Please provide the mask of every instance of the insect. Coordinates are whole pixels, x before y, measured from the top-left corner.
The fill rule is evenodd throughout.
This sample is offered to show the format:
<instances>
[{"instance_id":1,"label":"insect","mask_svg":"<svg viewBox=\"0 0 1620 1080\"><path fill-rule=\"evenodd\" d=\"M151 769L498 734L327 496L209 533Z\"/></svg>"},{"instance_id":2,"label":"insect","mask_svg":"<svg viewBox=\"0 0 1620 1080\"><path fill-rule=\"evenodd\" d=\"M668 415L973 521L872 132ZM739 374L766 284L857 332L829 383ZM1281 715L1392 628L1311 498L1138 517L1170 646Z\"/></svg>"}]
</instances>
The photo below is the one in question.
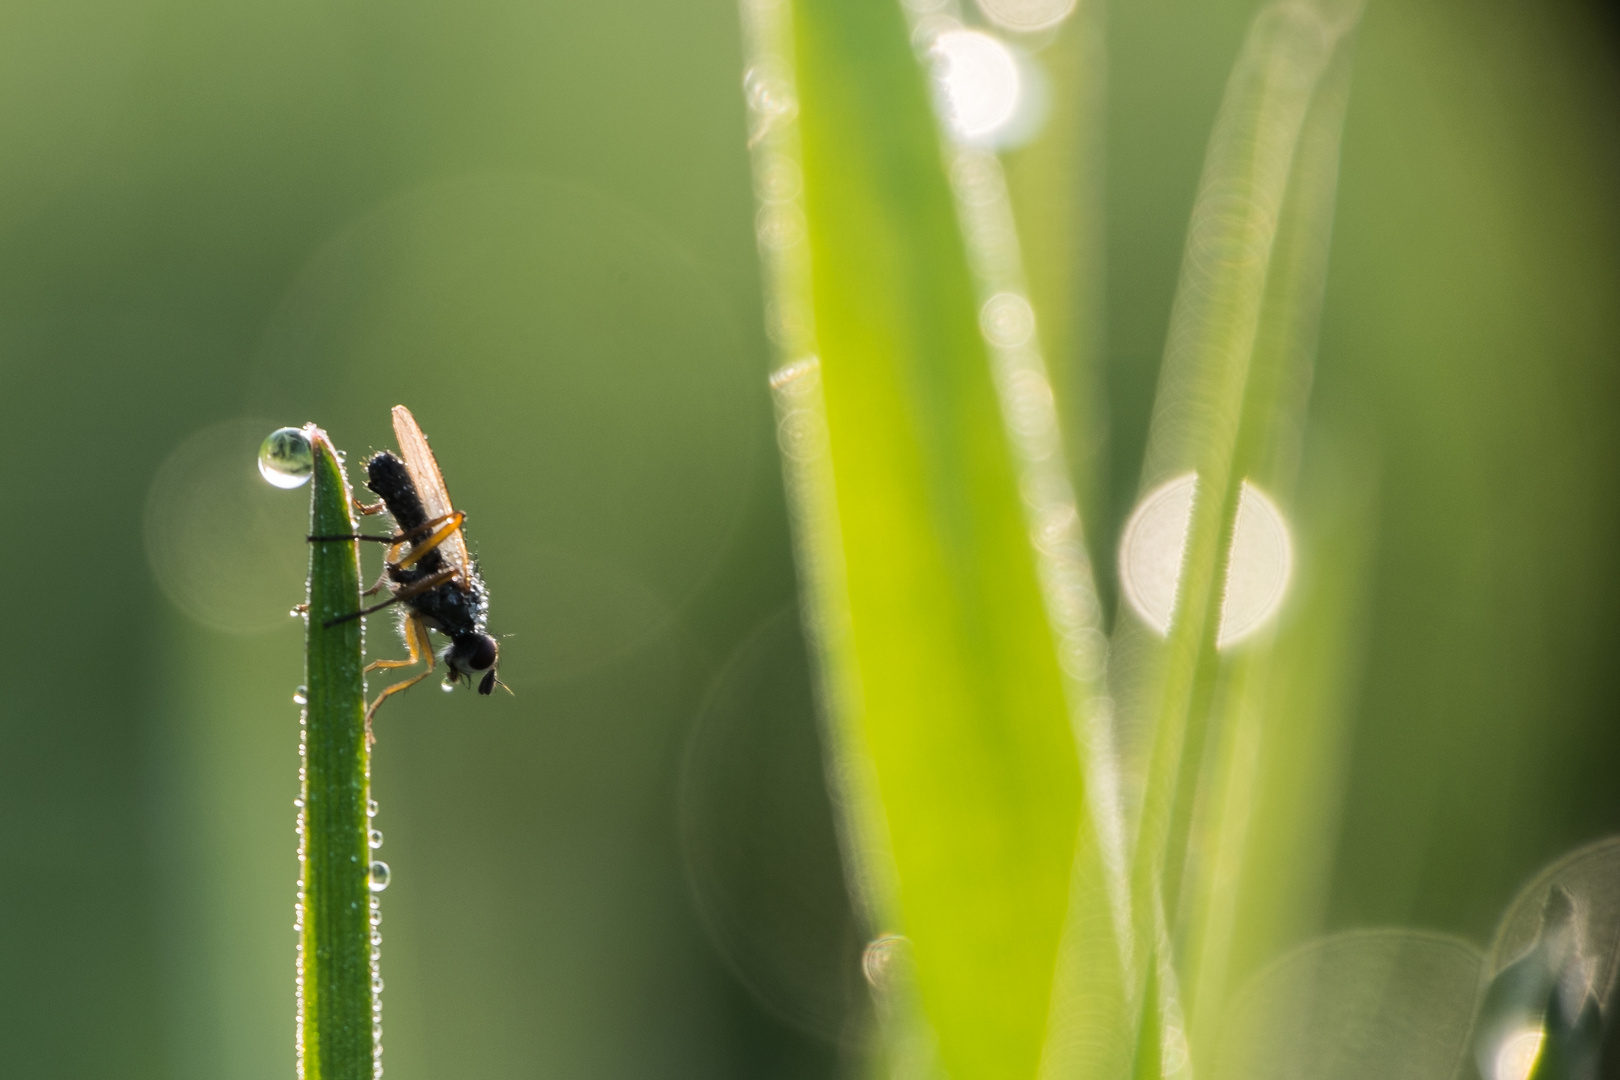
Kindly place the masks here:
<instances>
[{"instance_id":1,"label":"insect","mask_svg":"<svg viewBox=\"0 0 1620 1080\"><path fill-rule=\"evenodd\" d=\"M387 511L400 531L389 537L358 535L309 537L312 541L360 539L388 543L383 576L365 595L374 595L386 585L392 595L389 600L328 621L328 627L399 604L401 611L400 627L409 655L407 659L375 660L364 670L408 668L426 662L426 671L385 688L364 714L367 726L383 701L427 678L440 658L449 670L444 683L447 689L463 679L471 686L475 677L479 694L488 696L499 683L496 673L499 649L496 639L487 632L488 592L475 562L470 559L462 529L466 514L454 509L427 439L409 410L402 405L393 408L392 419L402 458L384 449L366 461L366 486L382 500L374 505L356 503L355 508L365 516ZM435 654L428 632L430 628L450 638L449 644Z\"/></svg>"}]
</instances>

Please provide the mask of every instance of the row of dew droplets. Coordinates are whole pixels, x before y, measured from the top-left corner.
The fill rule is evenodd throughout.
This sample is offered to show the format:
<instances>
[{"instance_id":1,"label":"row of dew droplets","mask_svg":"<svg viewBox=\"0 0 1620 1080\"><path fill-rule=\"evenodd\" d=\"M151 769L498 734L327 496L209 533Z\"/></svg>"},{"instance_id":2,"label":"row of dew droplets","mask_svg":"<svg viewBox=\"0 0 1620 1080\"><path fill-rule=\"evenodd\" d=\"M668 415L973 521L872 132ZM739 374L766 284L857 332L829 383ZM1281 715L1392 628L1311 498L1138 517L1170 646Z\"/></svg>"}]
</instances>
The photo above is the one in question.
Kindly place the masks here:
<instances>
[{"instance_id":1,"label":"row of dew droplets","mask_svg":"<svg viewBox=\"0 0 1620 1080\"><path fill-rule=\"evenodd\" d=\"M384 984L381 974L381 948L382 944L380 899L378 895L388 886L390 875L388 864L379 860L372 860L368 868L370 940L369 966L371 978L372 1003L373 1071L374 1080L380 1080L383 1074L382 1009L382 995ZM380 848L383 842L383 833L373 826L368 829L368 845L373 850ZM368 823L374 821L379 809L376 799L368 799L367 808Z\"/></svg>"},{"instance_id":2,"label":"row of dew droplets","mask_svg":"<svg viewBox=\"0 0 1620 1080\"><path fill-rule=\"evenodd\" d=\"M301 685L292 698L301 707L299 717L299 782L300 796L293 800L296 809L295 828L297 839L296 853L300 870L296 884L294 930L295 940L295 1067L298 1080L303 1080L306 1075L304 1018L305 1014L304 988L306 971L304 950L305 890L307 819L307 809L303 795L307 779L307 739L308 725L307 688ZM261 451L261 472L265 471L265 455ZM267 449L272 440L266 440Z\"/></svg>"}]
</instances>

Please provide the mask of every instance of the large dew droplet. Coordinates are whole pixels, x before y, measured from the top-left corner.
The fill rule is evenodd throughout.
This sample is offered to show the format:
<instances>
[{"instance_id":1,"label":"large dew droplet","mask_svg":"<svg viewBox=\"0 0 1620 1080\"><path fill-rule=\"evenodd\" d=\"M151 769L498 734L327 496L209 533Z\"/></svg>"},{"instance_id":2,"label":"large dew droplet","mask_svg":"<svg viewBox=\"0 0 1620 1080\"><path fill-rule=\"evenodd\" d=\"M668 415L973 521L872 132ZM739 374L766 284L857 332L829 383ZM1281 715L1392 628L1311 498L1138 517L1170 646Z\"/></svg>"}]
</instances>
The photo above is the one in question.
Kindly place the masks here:
<instances>
[{"instance_id":1,"label":"large dew droplet","mask_svg":"<svg viewBox=\"0 0 1620 1080\"><path fill-rule=\"evenodd\" d=\"M370 890L374 893L379 893L387 889L390 879L390 870L386 862L380 861L375 861L370 864L368 875L368 882Z\"/></svg>"},{"instance_id":2,"label":"large dew droplet","mask_svg":"<svg viewBox=\"0 0 1620 1080\"><path fill-rule=\"evenodd\" d=\"M261 445L258 460L259 470L266 481L279 488L290 489L298 487L309 481L313 468L313 451L308 436L300 428L284 427L272 432Z\"/></svg>"}]
</instances>

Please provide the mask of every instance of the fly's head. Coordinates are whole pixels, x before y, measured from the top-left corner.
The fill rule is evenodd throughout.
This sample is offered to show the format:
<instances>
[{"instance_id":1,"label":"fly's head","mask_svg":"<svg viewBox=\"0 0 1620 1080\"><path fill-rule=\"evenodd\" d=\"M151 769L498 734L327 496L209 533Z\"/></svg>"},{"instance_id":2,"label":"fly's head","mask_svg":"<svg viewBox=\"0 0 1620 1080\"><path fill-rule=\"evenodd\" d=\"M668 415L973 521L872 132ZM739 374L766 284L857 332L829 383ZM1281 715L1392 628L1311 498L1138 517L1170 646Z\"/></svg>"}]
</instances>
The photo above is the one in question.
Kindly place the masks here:
<instances>
[{"instance_id":1,"label":"fly's head","mask_svg":"<svg viewBox=\"0 0 1620 1080\"><path fill-rule=\"evenodd\" d=\"M497 683L496 670L499 650L497 640L490 635L482 632L471 632L455 636L444 658L454 680L464 676L471 685L477 679L478 692L482 695L490 695Z\"/></svg>"}]
</instances>

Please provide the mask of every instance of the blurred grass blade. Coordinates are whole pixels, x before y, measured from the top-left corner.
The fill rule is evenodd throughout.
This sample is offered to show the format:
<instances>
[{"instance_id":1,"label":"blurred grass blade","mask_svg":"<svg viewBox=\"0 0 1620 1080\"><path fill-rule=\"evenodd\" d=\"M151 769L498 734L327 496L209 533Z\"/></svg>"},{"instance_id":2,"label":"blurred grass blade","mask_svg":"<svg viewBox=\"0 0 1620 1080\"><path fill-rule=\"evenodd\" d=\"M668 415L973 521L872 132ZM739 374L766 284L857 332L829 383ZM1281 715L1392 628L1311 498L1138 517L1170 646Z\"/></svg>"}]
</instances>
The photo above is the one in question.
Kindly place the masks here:
<instances>
[{"instance_id":1,"label":"blurred grass blade","mask_svg":"<svg viewBox=\"0 0 1620 1080\"><path fill-rule=\"evenodd\" d=\"M1196 472L1197 489L1187 535L1172 624L1158 677L1152 742L1132 874L1138 927L1150 926L1161 903L1169 926L1178 930L1182 864L1208 712L1218 670L1215 651L1227 553L1245 468L1243 427L1271 414L1287 381L1250 383L1279 227L1306 117L1340 38L1355 23L1356 8L1286 2L1267 7L1256 17L1229 83L1211 141L1192 218L1142 478L1145 490L1177 474Z\"/></svg>"},{"instance_id":2,"label":"blurred grass blade","mask_svg":"<svg viewBox=\"0 0 1620 1080\"><path fill-rule=\"evenodd\" d=\"M1324 480L1340 497L1365 511L1359 516L1345 516L1333 536L1321 536L1311 579L1295 581L1297 617L1274 646L1269 635L1236 652L1213 695L1207 725L1214 743L1208 789L1199 794L1200 858L1189 864L1184 889L1188 1007L1207 1025L1218 1024L1238 914L1238 896L1228 883L1242 879L1250 827L1279 832L1306 820L1320 820L1316 792L1293 791L1305 802L1267 806L1273 819L1258 823L1251 811L1257 796L1270 789L1258 786L1267 742L1303 715L1311 718L1313 732L1290 744L1301 756L1280 769L1332 766L1309 751L1334 742L1335 692L1344 690L1347 673L1330 658L1354 655L1355 581L1372 541L1364 522L1372 520L1369 478L1340 476ZM1304 118L1281 208L1245 389L1245 403L1233 455L1233 478L1252 481L1290 505L1301 451L1330 246L1343 119L1349 96L1351 49L1339 47L1323 73ZM1305 899L1280 894L1259 902L1277 905L1272 915ZM1331 514L1334 504L1317 497L1312 505ZM1292 523L1296 536L1307 526L1298 514ZM1299 671L1310 672L1319 685L1299 679Z\"/></svg>"},{"instance_id":3,"label":"blurred grass blade","mask_svg":"<svg viewBox=\"0 0 1620 1080\"><path fill-rule=\"evenodd\" d=\"M773 20L771 4L748 4L752 46L749 85L764 252L773 283L771 326L788 364L775 376L783 448L838 774L855 830L871 916L912 939L918 995L933 1033L940 1066L958 1080L1034 1076L1040 1057L1083 800L1079 766L1013 460L978 320L978 302L945 173L927 89L898 6L846 0L801 0L789 26Z\"/></svg>"},{"instance_id":4,"label":"blurred grass blade","mask_svg":"<svg viewBox=\"0 0 1620 1080\"><path fill-rule=\"evenodd\" d=\"M306 660L307 705L303 739L304 775L301 790L301 866L298 961L298 1073L307 1080L361 1080L372 1075L374 1064L371 915L367 805L369 798L369 748L365 730L361 619L353 619L327 628L325 621L357 611L360 606L357 542L310 543ZM357 531L350 510L351 492L337 454L323 431L307 428L314 450L310 535L344 535Z\"/></svg>"}]
</instances>

